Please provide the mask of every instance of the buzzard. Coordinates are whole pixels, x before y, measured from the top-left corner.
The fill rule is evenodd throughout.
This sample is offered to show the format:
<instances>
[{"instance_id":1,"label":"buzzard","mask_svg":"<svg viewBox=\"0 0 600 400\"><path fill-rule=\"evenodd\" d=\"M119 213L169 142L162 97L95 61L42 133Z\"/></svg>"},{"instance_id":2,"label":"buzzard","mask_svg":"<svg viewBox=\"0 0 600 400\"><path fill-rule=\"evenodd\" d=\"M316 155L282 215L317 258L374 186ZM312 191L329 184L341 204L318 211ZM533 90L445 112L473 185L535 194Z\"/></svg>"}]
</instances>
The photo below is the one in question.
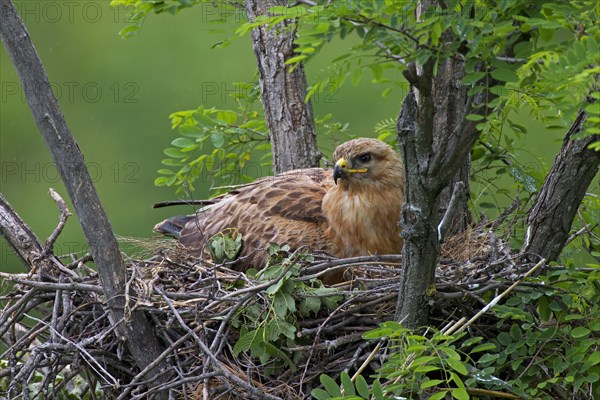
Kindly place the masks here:
<instances>
[{"instance_id":1,"label":"buzzard","mask_svg":"<svg viewBox=\"0 0 600 400\"><path fill-rule=\"evenodd\" d=\"M233 268L243 271L251 267L259 269L266 265L268 243L287 244L293 249L305 246L314 251L323 251L339 258L373 254L401 253L402 245L398 223L403 198L404 180L403 164L398 154L388 145L378 139L360 138L344 143L337 147L334 153L335 166L333 170L318 168L295 170L269 177L262 178L222 195L203 202L203 206L195 214L170 218L156 225L155 231L176 237L195 256L204 258L206 242L219 233L232 229L242 235L242 247ZM326 280L332 282L342 278L330 276Z\"/></svg>"}]
</instances>

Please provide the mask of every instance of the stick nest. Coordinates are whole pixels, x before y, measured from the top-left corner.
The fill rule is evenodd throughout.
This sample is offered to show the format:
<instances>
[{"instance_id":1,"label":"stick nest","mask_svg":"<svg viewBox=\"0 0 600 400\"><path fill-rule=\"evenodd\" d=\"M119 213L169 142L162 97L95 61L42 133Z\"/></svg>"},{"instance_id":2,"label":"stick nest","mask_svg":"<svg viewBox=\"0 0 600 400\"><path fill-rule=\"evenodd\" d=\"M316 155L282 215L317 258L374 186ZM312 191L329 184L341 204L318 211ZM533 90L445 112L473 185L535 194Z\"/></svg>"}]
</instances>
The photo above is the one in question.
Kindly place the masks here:
<instances>
[{"instance_id":1,"label":"stick nest","mask_svg":"<svg viewBox=\"0 0 600 400\"><path fill-rule=\"evenodd\" d=\"M128 288L125 314L128 319L137 311L147 312L154 324L154 332L166 348L161 357L170 367L152 380L147 373L152 366L142 371L136 366L123 338L111 320L97 273L86 265L90 256L67 264L58 260L29 274L2 274L3 280L15 282L12 290L0 298L6 303L0 315L0 339L9 346L0 357L9 361L0 372L0 379L9 379L9 396L35 387L30 397L37 393L54 394L71 384L74 378L84 376L88 390L99 387L118 399L148 398L168 390L172 398L193 399L226 399L235 396L246 399L307 399L312 389L319 386L319 376L323 373L335 376L342 371L375 370L383 360L368 356L376 344L363 339L362 334L393 318L398 292L401 257L397 255L377 256L340 260L321 255L303 256L301 251L286 255L278 273L266 279L192 259L174 242L161 240L142 244L147 253L128 260ZM436 290L431 300L430 323L441 328L463 317L469 318L486 304L485 296L506 288L532 266L517 264L506 244L496 238L489 228L484 225L451 238L443 245L436 277ZM292 326L287 335L260 329L279 316L274 299L276 289L293 295L294 305L288 305L281 319ZM326 290L315 278L332 269L351 270L348 281ZM493 337L491 315L468 327L479 335ZM237 343L253 329L258 331L254 349ZM270 335L274 338L261 354L258 341ZM37 373L43 376L41 383L31 386ZM282 280L288 283L277 288Z\"/></svg>"}]
</instances>

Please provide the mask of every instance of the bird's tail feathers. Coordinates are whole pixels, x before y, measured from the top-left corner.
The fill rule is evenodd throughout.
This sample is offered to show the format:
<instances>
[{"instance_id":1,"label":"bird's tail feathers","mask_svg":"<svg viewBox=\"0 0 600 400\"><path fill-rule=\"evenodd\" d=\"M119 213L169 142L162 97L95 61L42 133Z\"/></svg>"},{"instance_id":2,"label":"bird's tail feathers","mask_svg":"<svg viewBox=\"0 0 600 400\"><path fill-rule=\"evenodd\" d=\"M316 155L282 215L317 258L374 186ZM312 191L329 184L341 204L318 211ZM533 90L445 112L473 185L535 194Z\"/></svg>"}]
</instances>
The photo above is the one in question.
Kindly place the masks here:
<instances>
[{"instance_id":1,"label":"bird's tail feathers","mask_svg":"<svg viewBox=\"0 0 600 400\"><path fill-rule=\"evenodd\" d=\"M185 226L187 222L196 217L196 215L182 215L169 218L155 225L154 230L155 231L165 235L174 237L179 239L182 230Z\"/></svg>"}]
</instances>

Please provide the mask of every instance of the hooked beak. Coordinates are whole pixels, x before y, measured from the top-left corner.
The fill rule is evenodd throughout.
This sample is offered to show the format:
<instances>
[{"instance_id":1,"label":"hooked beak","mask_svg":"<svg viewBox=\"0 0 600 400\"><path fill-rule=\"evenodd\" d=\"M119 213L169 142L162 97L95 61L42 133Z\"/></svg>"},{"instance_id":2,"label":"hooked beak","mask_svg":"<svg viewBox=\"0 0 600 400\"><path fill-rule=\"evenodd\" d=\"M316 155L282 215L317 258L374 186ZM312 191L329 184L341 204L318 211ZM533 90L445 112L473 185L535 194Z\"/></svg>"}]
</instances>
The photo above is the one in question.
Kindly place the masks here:
<instances>
[{"instance_id":1,"label":"hooked beak","mask_svg":"<svg viewBox=\"0 0 600 400\"><path fill-rule=\"evenodd\" d=\"M337 186L337 180L340 178L346 178L351 173L363 173L368 171L368 168L358 169L352 169L348 168L347 161L342 157L336 162L333 173L334 182Z\"/></svg>"},{"instance_id":2,"label":"hooked beak","mask_svg":"<svg viewBox=\"0 0 600 400\"><path fill-rule=\"evenodd\" d=\"M348 174L346 168L347 164L344 158L340 158L336 163L334 167L333 176L334 181L336 185L339 178L343 178L347 177Z\"/></svg>"}]
</instances>

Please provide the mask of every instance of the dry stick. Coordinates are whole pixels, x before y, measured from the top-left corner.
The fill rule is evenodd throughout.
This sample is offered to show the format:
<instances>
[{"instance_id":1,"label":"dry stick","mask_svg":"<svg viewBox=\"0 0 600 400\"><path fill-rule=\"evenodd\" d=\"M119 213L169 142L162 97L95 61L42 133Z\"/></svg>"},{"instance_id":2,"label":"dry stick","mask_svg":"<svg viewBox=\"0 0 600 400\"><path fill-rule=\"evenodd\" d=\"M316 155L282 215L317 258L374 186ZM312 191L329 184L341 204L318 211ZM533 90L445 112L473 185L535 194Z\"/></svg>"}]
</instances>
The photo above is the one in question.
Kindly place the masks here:
<instances>
[{"instance_id":1,"label":"dry stick","mask_svg":"<svg viewBox=\"0 0 600 400\"><path fill-rule=\"evenodd\" d=\"M79 291L92 292L100 294L104 293L103 292L102 287L98 285L95 285L79 283L74 282L70 283L65 283L43 282L24 279L21 279L14 277L14 274L0 272L0 277L7 281L9 281L36 288L47 290L64 290Z\"/></svg>"},{"instance_id":2,"label":"dry stick","mask_svg":"<svg viewBox=\"0 0 600 400\"><path fill-rule=\"evenodd\" d=\"M155 361L154 363L151 363L145 368L141 371L128 383L128 387L122 392L116 400L123 400L127 399L130 392L135 388L135 384L140 381L143 377L157 365L164 361L170 354L174 350L178 347L184 342L191 336L190 331L181 337L162 352ZM202 325L195 328L194 331L199 330L204 327Z\"/></svg>"},{"instance_id":3,"label":"dry stick","mask_svg":"<svg viewBox=\"0 0 600 400\"><path fill-rule=\"evenodd\" d=\"M522 399L522 397L509 393L502 392L493 390L473 388L468 388L467 391L470 395L479 396L483 396L496 398L500 398L516 400Z\"/></svg>"},{"instance_id":4,"label":"dry stick","mask_svg":"<svg viewBox=\"0 0 600 400\"><path fill-rule=\"evenodd\" d=\"M213 364L215 370L228 379L252 393L257 398L269 400L283 400L280 398L260 391L256 388L235 375L235 374L228 373L221 367L222 363L216 357L204 342L203 343L195 333L198 327L192 331L192 335L197 338L196 342L202 351L210 360ZM181 318L181 317L170 300L163 294L163 299L165 300L184 329L190 329ZM120 397L116 400L125 400ZM199 328L203 328L202 324Z\"/></svg>"},{"instance_id":5,"label":"dry stick","mask_svg":"<svg viewBox=\"0 0 600 400\"><path fill-rule=\"evenodd\" d=\"M30 318L46 325L53 331L63 340L67 343L78 349L81 353L89 358L89 360L87 363L96 373L100 377L104 378L107 383L113 385L113 387L118 387L118 380L111 375L88 351L79 344L62 335L60 332L56 332L52 326L41 320L30 315L26 315ZM35 348L52 348L52 344L43 344ZM58 345L61 349L65 347L65 345ZM83 357L84 361L87 357ZM94 364L99 368L95 368ZM111 378L110 380L107 378Z\"/></svg>"},{"instance_id":6,"label":"dry stick","mask_svg":"<svg viewBox=\"0 0 600 400\"><path fill-rule=\"evenodd\" d=\"M357 370L351 379L354 382L357 378L371 361L375 356L382 346L385 340L386 339L380 339L380 340L376 346L363 363Z\"/></svg>"},{"instance_id":7,"label":"dry stick","mask_svg":"<svg viewBox=\"0 0 600 400\"><path fill-rule=\"evenodd\" d=\"M546 260L542 259L533 267L522 277L514 283L502 293L494 298L489 304L482 309L463 325L459 327L459 324L456 324L448 330L445 334L459 333L463 331L479 318L486 312L494 306L503 298L521 283L525 279L531 275L539 268L544 264Z\"/></svg>"},{"instance_id":8,"label":"dry stick","mask_svg":"<svg viewBox=\"0 0 600 400\"><path fill-rule=\"evenodd\" d=\"M62 197L52 188L49 189L51 196L54 200L59 208L60 212L60 218L59 223L50 236L47 240L44 249L42 256L48 256L52 252L54 243L62 231L66 223L67 218L72 215Z\"/></svg>"},{"instance_id":9,"label":"dry stick","mask_svg":"<svg viewBox=\"0 0 600 400\"><path fill-rule=\"evenodd\" d=\"M13 322L5 324L10 318L16 310L23 306L31 300L37 294L37 290L31 290L26 293L18 300L11 306L3 311L0 315L0 333L0 337L2 337L16 319L18 317L14 316ZM4 277L2 272L0 273L0 277ZM17 315L21 313L18 311ZM10 275L9 273L5 275Z\"/></svg>"},{"instance_id":10,"label":"dry stick","mask_svg":"<svg viewBox=\"0 0 600 400\"><path fill-rule=\"evenodd\" d=\"M61 111L40 58L32 42L24 24L11 0L0 0L0 35L5 48L9 54L21 81L26 98L37 125L56 164L63 182L72 201L81 226L96 264L111 313L113 321L121 321L123 314L123 296L125 288L126 271L117 242L105 211L102 206L80 150L72 135ZM163 347L158 341L148 320L143 313L138 312L120 326L120 333L127 338L127 345L140 369L145 367L161 353ZM159 369L155 369L152 374L161 379Z\"/></svg>"},{"instance_id":11,"label":"dry stick","mask_svg":"<svg viewBox=\"0 0 600 400\"><path fill-rule=\"evenodd\" d=\"M351 264L361 264L370 263L385 264L387 261L392 262L401 262L402 258L401 254L391 254L387 255L360 256L342 259L335 259L320 263L312 265L308 267L303 269L303 272L310 273L314 271L320 271L328 267L337 266Z\"/></svg>"},{"instance_id":12,"label":"dry stick","mask_svg":"<svg viewBox=\"0 0 600 400\"><path fill-rule=\"evenodd\" d=\"M351 298L346 301L340 305L333 311L331 313L322 323L318 328L315 334L311 348L308 356L306 361L306 365L301 376L299 385L300 389L301 389L308 371L310 361L312 357L316 347L320 334L321 329L332 319L335 314L345 306L353 301L356 298Z\"/></svg>"},{"instance_id":13,"label":"dry stick","mask_svg":"<svg viewBox=\"0 0 600 400\"><path fill-rule=\"evenodd\" d=\"M447 231L461 201L465 194L465 185L463 181L459 181L455 183L449 204L447 209L444 215L442 220L438 226L438 239L441 244L445 239Z\"/></svg>"},{"instance_id":14,"label":"dry stick","mask_svg":"<svg viewBox=\"0 0 600 400\"><path fill-rule=\"evenodd\" d=\"M149 389L146 393L141 393L135 397L147 396L154 392L163 391L190 383L196 382L200 380L208 379L220 376L223 373L219 372L212 372L208 373L195 376L185 378L172 382L166 383L160 386L153 388Z\"/></svg>"}]
</instances>

